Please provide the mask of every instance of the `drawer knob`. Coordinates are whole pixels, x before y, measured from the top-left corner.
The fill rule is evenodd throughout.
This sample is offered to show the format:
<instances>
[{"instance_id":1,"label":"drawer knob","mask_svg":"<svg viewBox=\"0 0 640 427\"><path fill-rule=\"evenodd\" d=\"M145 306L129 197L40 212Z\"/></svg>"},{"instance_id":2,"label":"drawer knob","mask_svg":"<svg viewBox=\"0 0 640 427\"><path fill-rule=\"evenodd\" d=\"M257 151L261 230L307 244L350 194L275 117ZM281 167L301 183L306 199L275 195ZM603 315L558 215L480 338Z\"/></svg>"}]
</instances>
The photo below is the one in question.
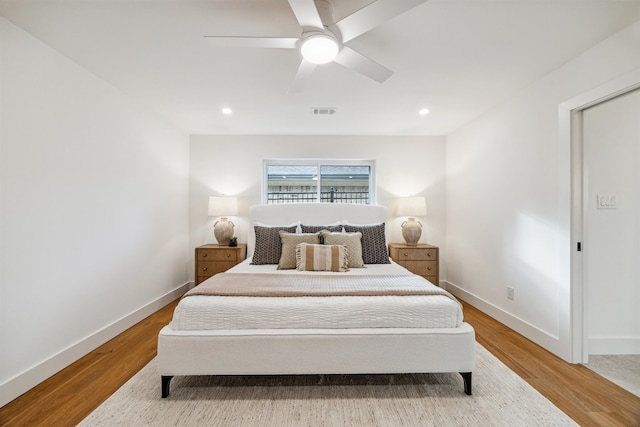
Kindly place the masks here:
<instances>
[{"instance_id":1,"label":"drawer knob","mask_svg":"<svg viewBox=\"0 0 640 427\"><path fill-rule=\"evenodd\" d=\"M430 271L433 269L431 267L427 267L427 270Z\"/></svg>"},{"instance_id":2,"label":"drawer knob","mask_svg":"<svg viewBox=\"0 0 640 427\"><path fill-rule=\"evenodd\" d=\"M207 267L203 267L203 271L207 271Z\"/></svg>"},{"instance_id":3,"label":"drawer knob","mask_svg":"<svg viewBox=\"0 0 640 427\"><path fill-rule=\"evenodd\" d=\"M205 251L202 256L205 257L207 257L207 253Z\"/></svg>"},{"instance_id":4,"label":"drawer knob","mask_svg":"<svg viewBox=\"0 0 640 427\"><path fill-rule=\"evenodd\" d=\"M230 253L227 253L226 257L227 256L228 259L231 255Z\"/></svg>"},{"instance_id":5,"label":"drawer knob","mask_svg":"<svg viewBox=\"0 0 640 427\"><path fill-rule=\"evenodd\" d=\"M431 257L431 253L429 251L427 254L428 257Z\"/></svg>"},{"instance_id":6,"label":"drawer knob","mask_svg":"<svg viewBox=\"0 0 640 427\"><path fill-rule=\"evenodd\" d=\"M405 252L403 255L403 256L407 257L408 255L409 254Z\"/></svg>"}]
</instances>

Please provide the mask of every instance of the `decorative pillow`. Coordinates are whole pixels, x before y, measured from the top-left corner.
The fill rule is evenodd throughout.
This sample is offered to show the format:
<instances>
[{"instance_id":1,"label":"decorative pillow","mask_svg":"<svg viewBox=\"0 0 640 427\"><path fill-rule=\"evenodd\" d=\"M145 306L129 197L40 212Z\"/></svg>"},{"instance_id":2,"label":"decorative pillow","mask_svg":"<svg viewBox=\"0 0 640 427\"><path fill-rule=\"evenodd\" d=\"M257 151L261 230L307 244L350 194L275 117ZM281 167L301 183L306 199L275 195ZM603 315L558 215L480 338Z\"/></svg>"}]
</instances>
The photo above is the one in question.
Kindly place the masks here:
<instances>
[{"instance_id":1,"label":"decorative pillow","mask_svg":"<svg viewBox=\"0 0 640 427\"><path fill-rule=\"evenodd\" d=\"M301 224L302 233L315 233L320 231L325 230L332 232L342 232L342 223L335 223L337 224L321 225L309 225ZM323 243L322 236L320 236L320 243Z\"/></svg>"},{"instance_id":2,"label":"decorative pillow","mask_svg":"<svg viewBox=\"0 0 640 427\"><path fill-rule=\"evenodd\" d=\"M342 232L342 224L336 223L338 224L322 225L309 225L301 224L302 233L312 233L319 232L323 230L327 230L331 232Z\"/></svg>"},{"instance_id":3,"label":"decorative pillow","mask_svg":"<svg viewBox=\"0 0 640 427\"><path fill-rule=\"evenodd\" d=\"M342 272L349 271L348 264L347 248L343 245L324 245L303 243L299 243L296 247L296 269L300 271L325 271Z\"/></svg>"},{"instance_id":4,"label":"decorative pillow","mask_svg":"<svg viewBox=\"0 0 640 427\"><path fill-rule=\"evenodd\" d=\"M325 245L343 245L347 248L348 263L348 267L353 268L360 268L364 267L364 262L362 256L362 246L361 241L362 235L360 232L352 233L334 233L324 230L320 232Z\"/></svg>"},{"instance_id":5,"label":"decorative pillow","mask_svg":"<svg viewBox=\"0 0 640 427\"><path fill-rule=\"evenodd\" d=\"M385 223L380 224L364 225L344 224L345 231L349 233L356 232L362 232L362 256L365 264L390 264L388 249L385 236Z\"/></svg>"},{"instance_id":6,"label":"decorative pillow","mask_svg":"<svg viewBox=\"0 0 640 427\"><path fill-rule=\"evenodd\" d=\"M289 224L279 225L277 226L281 227L296 227L296 233L301 233L301 229L300 226L301 222L299 220ZM270 227L275 227L275 225L271 224L267 224L259 222L256 221L256 222L251 223L255 226Z\"/></svg>"},{"instance_id":7,"label":"decorative pillow","mask_svg":"<svg viewBox=\"0 0 640 427\"><path fill-rule=\"evenodd\" d=\"M320 240L319 233L305 234L289 233L281 230L279 233L282 245L282 251L278 266L278 269L296 269L296 245L300 243L320 244Z\"/></svg>"},{"instance_id":8,"label":"decorative pillow","mask_svg":"<svg viewBox=\"0 0 640 427\"><path fill-rule=\"evenodd\" d=\"M278 264L281 256L282 246L279 231L285 231L291 233L295 233L297 227L296 225L286 226L279 226L271 227L254 225L255 237L255 247L251 264L255 265L274 264Z\"/></svg>"}]
</instances>

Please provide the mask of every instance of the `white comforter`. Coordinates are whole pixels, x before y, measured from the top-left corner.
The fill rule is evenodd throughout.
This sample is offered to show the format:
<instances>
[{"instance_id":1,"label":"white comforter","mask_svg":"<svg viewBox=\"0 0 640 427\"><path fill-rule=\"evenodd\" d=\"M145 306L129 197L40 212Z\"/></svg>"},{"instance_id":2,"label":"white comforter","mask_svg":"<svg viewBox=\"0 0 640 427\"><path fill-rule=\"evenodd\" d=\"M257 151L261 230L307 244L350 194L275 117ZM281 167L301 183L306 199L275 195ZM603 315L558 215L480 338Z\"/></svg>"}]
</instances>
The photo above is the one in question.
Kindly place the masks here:
<instances>
[{"instance_id":1,"label":"white comforter","mask_svg":"<svg viewBox=\"0 0 640 427\"><path fill-rule=\"evenodd\" d=\"M448 328L457 327L464 321L460 304L445 296L411 295L413 296L381 296L281 297L192 296L182 299L175 310L173 319L170 325L173 330L227 330L250 329L340 329L363 328ZM397 264L368 265L364 268L354 268L345 273L320 272L315 274L348 274L361 276L386 274L395 275L412 273ZM295 270L277 270L275 265L251 266L249 258L227 272L234 273L300 274Z\"/></svg>"}]
</instances>

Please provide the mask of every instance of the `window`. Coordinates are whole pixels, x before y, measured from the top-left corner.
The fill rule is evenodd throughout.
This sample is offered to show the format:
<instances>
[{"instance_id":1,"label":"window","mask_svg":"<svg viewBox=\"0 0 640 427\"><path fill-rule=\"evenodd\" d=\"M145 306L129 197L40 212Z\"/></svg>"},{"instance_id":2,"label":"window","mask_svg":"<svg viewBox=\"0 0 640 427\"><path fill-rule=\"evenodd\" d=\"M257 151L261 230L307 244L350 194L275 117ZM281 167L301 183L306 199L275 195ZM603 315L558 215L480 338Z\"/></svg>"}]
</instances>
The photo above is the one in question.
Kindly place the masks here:
<instances>
[{"instance_id":1,"label":"window","mask_svg":"<svg viewBox=\"0 0 640 427\"><path fill-rule=\"evenodd\" d=\"M375 185L374 160L327 160L305 159L285 159L281 160L264 160L263 165L263 204L292 203L309 203L313 202L332 203L375 204Z\"/></svg>"}]
</instances>

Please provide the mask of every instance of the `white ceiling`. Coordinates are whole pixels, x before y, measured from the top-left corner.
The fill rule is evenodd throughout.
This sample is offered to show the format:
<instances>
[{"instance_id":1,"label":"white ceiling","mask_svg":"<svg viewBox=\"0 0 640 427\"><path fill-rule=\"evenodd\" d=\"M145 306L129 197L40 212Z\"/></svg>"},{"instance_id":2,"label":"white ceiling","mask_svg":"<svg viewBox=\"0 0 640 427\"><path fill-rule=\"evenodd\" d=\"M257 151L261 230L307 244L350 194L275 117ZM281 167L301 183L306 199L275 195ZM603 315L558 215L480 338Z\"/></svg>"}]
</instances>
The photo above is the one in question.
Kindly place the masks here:
<instances>
[{"instance_id":1,"label":"white ceiling","mask_svg":"<svg viewBox=\"0 0 640 427\"><path fill-rule=\"evenodd\" d=\"M299 37L301 30L286 0L0 0L0 14L134 99L154 109L191 134L446 135L520 89L628 25L640 19L640 0L431 0L353 40L349 45L396 72L382 85L335 63L318 66L302 94L286 93L301 59L296 50L213 47L203 35ZM371 0L334 0L336 21L367 4ZM331 116L312 116L311 107L336 107L338 112ZM221 114L222 106L234 109L231 117ZM420 108L427 108L432 112L425 117L417 115Z\"/></svg>"}]
</instances>

